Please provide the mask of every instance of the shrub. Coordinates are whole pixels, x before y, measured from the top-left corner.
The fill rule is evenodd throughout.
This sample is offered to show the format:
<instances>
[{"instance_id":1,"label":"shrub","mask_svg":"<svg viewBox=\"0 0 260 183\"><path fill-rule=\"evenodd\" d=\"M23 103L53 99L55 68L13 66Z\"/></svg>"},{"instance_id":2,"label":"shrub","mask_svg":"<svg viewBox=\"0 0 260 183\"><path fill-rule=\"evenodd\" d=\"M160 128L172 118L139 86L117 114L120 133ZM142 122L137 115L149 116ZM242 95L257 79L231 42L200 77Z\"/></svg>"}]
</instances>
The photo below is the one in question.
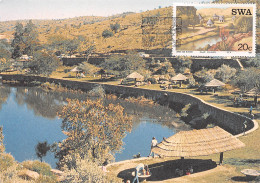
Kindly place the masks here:
<instances>
[{"instance_id":1,"label":"shrub","mask_svg":"<svg viewBox=\"0 0 260 183\"><path fill-rule=\"evenodd\" d=\"M149 78L146 80L151 82L151 84L156 84L157 82L158 81L154 78Z\"/></svg>"},{"instance_id":2,"label":"shrub","mask_svg":"<svg viewBox=\"0 0 260 183\"><path fill-rule=\"evenodd\" d=\"M223 82L227 82L231 79L236 75L236 70L235 68L231 68L230 66L223 64L222 66L218 68L216 74L216 78L218 78L222 80Z\"/></svg>"},{"instance_id":3,"label":"shrub","mask_svg":"<svg viewBox=\"0 0 260 183\"><path fill-rule=\"evenodd\" d=\"M205 121L210 115L209 113L204 113L202 116L202 117Z\"/></svg>"},{"instance_id":4,"label":"shrub","mask_svg":"<svg viewBox=\"0 0 260 183\"><path fill-rule=\"evenodd\" d=\"M3 171L7 170L7 168L11 167L15 162L14 158L11 154L1 153L0 156L0 170Z\"/></svg>"},{"instance_id":5,"label":"shrub","mask_svg":"<svg viewBox=\"0 0 260 183\"><path fill-rule=\"evenodd\" d=\"M188 115L187 112L191 106L190 102L189 104L185 105L181 112L181 116L187 117L186 116Z\"/></svg>"},{"instance_id":6,"label":"shrub","mask_svg":"<svg viewBox=\"0 0 260 183\"><path fill-rule=\"evenodd\" d=\"M56 183L57 181L55 177L54 176L50 177L50 176L41 175L37 178L36 182L43 183Z\"/></svg>"},{"instance_id":7,"label":"shrub","mask_svg":"<svg viewBox=\"0 0 260 183\"><path fill-rule=\"evenodd\" d=\"M52 176L51 168L49 164L35 160L37 161L26 161L22 162L22 166L25 168L30 169L28 170L34 171L38 173L43 175Z\"/></svg>"},{"instance_id":8,"label":"shrub","mask_svg":"<svg viewBox=\"0 0 260 183\"><path fill-rule=\"evenodd\" d=\"M114 35L113 32L112 32L107 29L102 32L102 37L106 38L111 37Z\"/></svg>"},{"instance_id":9,"label":"shrub","mask_svg":"<svg viewBox=\"0 0 260 183\"><path fill-rule=\"evenodd\" d=\"M104 88L100 85L95 86L92 90L91 89L88 93L88 95L94 97L99 97L104 98L106 95Z\"/></svg>"},{"instance_id":10,"label":"shrub","mask_svg":"<svg viewBox=\"0 0 260 183\"><path fill-rule=\"evenodd\" d=\"M69 159L73 159L74 163L75 161L75 166L69 170L66 166L64 172L65 173L64 180L65 178L64 182L81 183L89 182L96 183L103 183L116 182L120 182L114 178L112 179L106 176L102 170L98 165L96 162L94 162L86 157L85 158L81 158L77 154L74 156L68 156Z\"/></svg>"},{"instance_id":11,"label":"shrub","mask_svg":"<svg viewBox=\"0 0 260 183\"><path fill-rule=\"evenodd\" d=\"M111 30L115 32L116 34L120 28L120 24L116 23L117 24L110 24L110 26Z\"/></svg>"}]
</instances>

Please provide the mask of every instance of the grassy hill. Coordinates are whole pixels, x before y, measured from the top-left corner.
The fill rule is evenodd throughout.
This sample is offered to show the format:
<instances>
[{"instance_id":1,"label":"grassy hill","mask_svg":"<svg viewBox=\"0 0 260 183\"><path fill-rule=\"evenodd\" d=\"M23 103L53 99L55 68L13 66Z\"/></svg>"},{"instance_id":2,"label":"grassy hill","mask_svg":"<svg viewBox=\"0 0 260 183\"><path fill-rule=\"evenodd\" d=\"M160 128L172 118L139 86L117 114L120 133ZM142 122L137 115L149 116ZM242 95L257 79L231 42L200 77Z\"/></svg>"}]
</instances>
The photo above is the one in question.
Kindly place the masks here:
<instances>
[{"instance_id":1,"label":"grassy hill","mask_svg":"<svg viewBox=\"0 0 260 183\"><path fill-rule=\"evenodd\" d=\"M75 38L80 35L83 36L93 44L95 44L98 52L104 52L116 50L133 49L142 49L142 31L141 26L142 20L142 16L159 16L163 17L168 16L172 16L172 8L168 7L144 12L140 13L132 13L130 12L108 17L97 17L93 16L89 17L78 17L69 19L55 20L33 20L33 23L37 25L39 36L41 43L46 43L49 37L56 35L62 35L69 38ZM5 22L0 22L0 36L11 40L13 34L16 21L7 21ZM109 38L102 38L102 32L106 29L110 29L110 24L114 24L119 22L120 26L120 30L111 37ZM25 25L29 20L19 21ZM169 47L172 44L168 43ZM156 48L154 47L149 49Z\"/></svg>"}]
</instances>

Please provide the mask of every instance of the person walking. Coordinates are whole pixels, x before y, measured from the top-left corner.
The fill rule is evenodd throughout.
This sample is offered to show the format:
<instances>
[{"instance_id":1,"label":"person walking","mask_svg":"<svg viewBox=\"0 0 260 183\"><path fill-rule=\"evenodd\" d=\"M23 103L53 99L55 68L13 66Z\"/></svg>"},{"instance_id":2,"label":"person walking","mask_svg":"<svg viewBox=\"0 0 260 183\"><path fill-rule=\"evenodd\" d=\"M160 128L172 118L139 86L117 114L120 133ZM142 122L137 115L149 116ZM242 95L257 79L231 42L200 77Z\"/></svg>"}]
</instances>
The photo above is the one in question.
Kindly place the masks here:
<instances>
[{"instance_id":1,"label":"person walking","mask_svg":"<svg viewBox=\"0 0 260 183\"><path fill-rule=\"evenodd\" d=\"M144 169L144 165L145 164L141 163L139 164L138 164L135 170L135 177L132 182L133 183L135 183L135 181L138 183L139 183L139 181L138 174L142 174L142 173Z\"/></svg>"},{"instance_id":2,"label":"person walking","mask_svg":"<svg viewBox=\"0 0 260 183\"><path fill-rule=\"evenodd\" d=\"M252 113L253 107L251 106L250 105L249 114L252 115Z\"/></svg>"},{"instance_id":3,"label":"person walking","mask_svg":"<svg viewBox=\"0 0 260 183\"><path fill-rule=\"evenodd\" d=\"M151 150L149 156L151 156L152 154L153 153L153 157L155 156L155 152L154 154L152 151L153 148L157 146L158 143L155 137L153 137L151 143Z\"/></svg>"}]
</instances>

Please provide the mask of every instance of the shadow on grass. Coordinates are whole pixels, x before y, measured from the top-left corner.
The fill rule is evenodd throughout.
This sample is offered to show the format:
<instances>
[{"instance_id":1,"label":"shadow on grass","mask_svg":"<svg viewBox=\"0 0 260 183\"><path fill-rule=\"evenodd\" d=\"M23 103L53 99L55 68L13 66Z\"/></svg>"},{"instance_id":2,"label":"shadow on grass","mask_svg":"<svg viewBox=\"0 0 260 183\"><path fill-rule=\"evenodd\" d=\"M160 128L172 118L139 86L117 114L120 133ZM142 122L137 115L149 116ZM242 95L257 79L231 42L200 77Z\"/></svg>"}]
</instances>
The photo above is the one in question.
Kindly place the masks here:
<instances>
[{"instance_id":1,"label":"shadow on grass","mask_svg":"<svg viewBox=\"0 0 260 183\"><path fill-rule=\"evenodd\" d=\"M234 181L239 182L250 182L257 179L255 178L257 177L249 176L237 176L230 178Z\"/></svg>"},{"instance_id":2,"label":"shadow on grass","mask_svg":"<svg viewBox=\"0 0 260 183\"><path fill-rule=\"evenodd\" d=\"M178 167L180 170L182 165L181 160L169 160L171 161L167 161L148 165L149 168L151 173L151 177L147 178L147 181L162 181L178 177L179 176L175 175L175 171ZM184 159L184 170L185 170L191 166L193 167L193 173L196 173L204 171L217 167L217 163L211 160L191 159ZM132 169L127 169L120 172L119 171L118 177L123 179L126 180L133 180L132 172L134 172L136 168L130 168Z\"/></svg>"},{"instance_id":3,"label":"shadow on grass","mask_svg":"<svg viewBox=\"0 0 260 183\"><path fill-rule=\"evenodd\" d=\"M247 159L241 160L234 158L230 158L225 160L224 159L225 164L229 164L238 166L239 165L248 165L252 166L253 165L258 166L260 163L260 159Z\"/></svg>"},{"instance_id":4,"label":"shadow on grass","mask_svg":"<svg viewBox=\"0 0 260 183\"><path fill-rule=\"evenodd\" d=\"M198 93L193 93L193 95L212 95L213 97L213 94L211 93L204 93L196 92Z\"/></svg>"}]
</instances>

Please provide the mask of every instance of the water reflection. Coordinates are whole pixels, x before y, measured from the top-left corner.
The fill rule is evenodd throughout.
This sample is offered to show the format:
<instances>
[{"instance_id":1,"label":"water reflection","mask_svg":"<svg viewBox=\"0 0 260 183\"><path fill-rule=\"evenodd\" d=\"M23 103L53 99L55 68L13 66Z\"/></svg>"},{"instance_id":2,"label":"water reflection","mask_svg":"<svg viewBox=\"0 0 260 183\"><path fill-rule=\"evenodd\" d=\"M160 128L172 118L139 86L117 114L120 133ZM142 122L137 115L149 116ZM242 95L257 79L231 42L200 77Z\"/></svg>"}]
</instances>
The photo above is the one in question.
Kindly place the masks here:
<instances>
[{"instance_id":1,"label":"water reflection","mask_svg":"<svg viewBox=\"0 0 260 183\"><path fill-rule=\"evenodd\" d=\"M66 101L66 98L84 100L88 97L86 93L66 91L60 92L52 90L48 90L38 87L18 87L0 86L0 106L4 107L0 111L0 125L4 125L5 142L6 146L6 151L11 153L19 162L28 159L37 159L34 148L37 143L47 140L50 143L59 142L67 137L61 132L61 119L58 119L56 115L58 111ZM150 141L153 136L157 137L158 141L162 141L162 137L167 137L181 130L189 130L190 128L174 116L177 114L168 108L160 105L149 105L133 103L122 99L106 99L104 101L105 105L109 103L120 103L125 109L128 114L133 116L133 128L131 133L126 136L123 140L125 144L121 154L116 154L116 161L132 158L132 155L139 152L143 155L148 155L150 150ZM43 159L54 167L56 160L54 159L52 153Z\"/></svg>"},{"instance_id":2,"label":"water reflection","mask_svg":"<svg viewBox=\"0 0 260 183\"><path fill-rule=\"evenodd\" d=\"M29 109L33 110L35 115L44 117L45 118L53 119L56 118L56 114L63 104L65 104L67 98L74 99L76 98L80 100L85 100L89 97L86 93L80 92L76 92L66 91L60 92L51 90L46 91L41 88L37 87L32 87L28 88L24 87L18 87L16 93L16 102L20 105L26 104ZM133 116L134 120L134 127L139 125L143 118L148 118L155 119L152 123L157 123L163 126L165 126L175 131L186 130L190 128L180 121L179 118L175 117L176 113L172 110L167 107L156 104L140 104L131 102L121 99L105 99L104 102L106 106L110 103L116 104L119 103L125 109L126 113ZM91 98L94 100L96 98Z\"/></svg>"},{"instance_id":3,"label":"water reflection","mask_svg":"<svg viewBox=\"0 0 260 183\"><path fill-rule=\"evenodd\" d=\"M0 111L2 108L2 104L5 103L8 98L11 91L10 87L7 87L0 85Z\"/></svg>"}]
</instances>

